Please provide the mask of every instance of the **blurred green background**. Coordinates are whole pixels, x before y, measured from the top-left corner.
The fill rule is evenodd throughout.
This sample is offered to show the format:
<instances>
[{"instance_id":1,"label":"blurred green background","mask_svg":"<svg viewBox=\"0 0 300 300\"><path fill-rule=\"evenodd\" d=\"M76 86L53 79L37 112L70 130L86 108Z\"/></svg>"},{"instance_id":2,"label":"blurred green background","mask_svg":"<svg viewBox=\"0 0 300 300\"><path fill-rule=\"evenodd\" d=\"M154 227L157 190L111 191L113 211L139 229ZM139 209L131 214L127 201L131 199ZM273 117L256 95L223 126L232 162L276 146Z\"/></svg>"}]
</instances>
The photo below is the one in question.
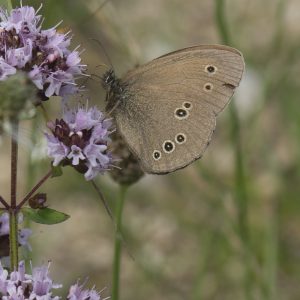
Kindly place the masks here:
<instances>
[{"instance_id":1,"label":"blurred green background","mask_svg":"<svg viewBox=\"0 0 300 300\"><path fill-rule=\"evenodd\" d=\"M226 43L239 49L245 56L246 72L234 99L218 119L217 127L211 144L203 158L185 169L166 176L146 176L128 190L123 219L126 244L122 258L121 285L121 299L169 299L223 299L300 299L300 132L300 108L299 104L300 84L300 0L229 0L225 1L217 0L112 0L99 9L104 0L53 0L43 1L44 28L51 27L63 19L61 27L65 32L72 28L74 49L79 43L85 51L82 55L89 72L100 75L106 69L96 66L108 62L101 48L92 39L98 39L106 50L119 76L135 66L173 50L197 44ZM78 277L89 278L88 284L107 289L102 295L110 295L114 238L114 227L90 183L84 182L82 176L66 169L63 177L50 180L41 191L47 192L50 206L71 215L71 219L60 225L51 226L35 225L31 241L34 251L32 255L34 265L52 260L51 273L56 282L73 283ZM24 194L47 170L48 162L43 155L43 122L36 119L35 124L24 122L22 129L24 141L21 150L20 194ZM97 179L111 207L115 206L120 188L106 175ZM86 82L89 102L103 107L105 97L98 78ZM45 105L54 119L59 111L59 99L53 99ZM1 165L8 168L7 138L3 138ZM1 194L7 195L9 191L7 173L1 172ZM38 8L41 1L23 1ZM35 139L33 146L27 147L32 135Z\"/></svg>"}]
</instances>

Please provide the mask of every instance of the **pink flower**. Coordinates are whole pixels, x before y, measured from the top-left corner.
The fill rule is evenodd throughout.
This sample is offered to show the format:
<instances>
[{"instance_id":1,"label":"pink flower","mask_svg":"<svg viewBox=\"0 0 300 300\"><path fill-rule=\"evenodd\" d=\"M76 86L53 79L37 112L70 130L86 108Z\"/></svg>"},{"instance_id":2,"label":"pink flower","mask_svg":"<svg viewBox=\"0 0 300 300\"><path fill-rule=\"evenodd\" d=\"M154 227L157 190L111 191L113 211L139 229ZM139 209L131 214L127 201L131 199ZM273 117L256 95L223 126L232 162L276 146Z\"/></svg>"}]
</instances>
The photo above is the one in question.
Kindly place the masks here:
<instances>
[{"instance_id":1,"label":"pink flower","mask_svg":"<svg viewBox=\"0 0 300 300\"><path fill-rule=\"evenodd\" d=\"M69 50L71 39L69 33L65 34L58 33L55 27L45 30L41 30L41 22L42 18L33 7L23 6L22 7L13 9L10 13L0 8L0 81L6 80L8 76L15 74L17 69L28 72L29 77L41 92L41 100L46 100L53 95L61 96L66 99L69 95L79 92L79 90L76 84L76 77L83 75L86 66L81 63L81 59L79 53L76 49L73 51Z\"/></svg>"},{"instance_id":2,"label":"pink flower","mask_svg":"<svg viewBox=\"0 0 300 300\"><path fill-rule=\"evenodd\" d=\"M49 270L50 264L46 266L37 267L32 270L32 275L26 273L24 261L21 261L17 270L10 273L2 267L0 262L0 295L2 300L53 300L66 299L53 295L54 291L57 289L62 288L62 284L54 284L53 281L49 275ZM94 289L83 289L83 285L79 286L78 283L69 287L69 292L67 298L70 300L101 300L100 293Z\"/></svg>"},{"instance_id":3,"label":"pink flower","mask_svg":"<svg viewBox=\"0 0 300 300\"><path fill-rule=\"evenodd\" d=\"M88 109L80 108L77 110L66 110L63 118L54 122L50 122L48 126L51 131L51 135L46 133L46 137L48 142L48 156L52 158L54 166L65 166L67 165L72 166L81 173L84 173L86 180L90 180L99 174L102 174L112 166L113 160L111 153L108 150L108 145L110 141L109 135L111 134L111 121L104 118L101 112L96 107Z\"/></svg>"}]
</instances>

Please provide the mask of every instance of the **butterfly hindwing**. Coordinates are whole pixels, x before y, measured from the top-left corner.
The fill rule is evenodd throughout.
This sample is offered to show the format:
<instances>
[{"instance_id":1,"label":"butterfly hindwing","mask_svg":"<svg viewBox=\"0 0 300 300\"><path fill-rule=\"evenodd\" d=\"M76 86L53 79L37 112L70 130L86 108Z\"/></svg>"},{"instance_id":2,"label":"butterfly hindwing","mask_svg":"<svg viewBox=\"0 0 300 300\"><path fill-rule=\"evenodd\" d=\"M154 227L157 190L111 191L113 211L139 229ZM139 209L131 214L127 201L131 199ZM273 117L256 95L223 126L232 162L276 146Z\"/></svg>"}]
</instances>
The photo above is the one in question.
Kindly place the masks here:
<instances>
[{"instance_id":1,"label":"butterfly hindwing","mask_svg":"<svg viewBox=\"0 0 300 300\"><path fill-rule=\"evenodd\" d=\"M233 48L215 45L217 46L197 46L180 50L163 56L135 69L127 74L122 80L126 89L125 94L126 100L114 112L118 128L132 151L138 158L144 170L149 173L161 174L171 172L184 167L202 156L211 138L216 122L216 115L223 110L233 94L234 90L239 84L244 68L244 62L241 54Z\"/></svg>"}]
</instances>

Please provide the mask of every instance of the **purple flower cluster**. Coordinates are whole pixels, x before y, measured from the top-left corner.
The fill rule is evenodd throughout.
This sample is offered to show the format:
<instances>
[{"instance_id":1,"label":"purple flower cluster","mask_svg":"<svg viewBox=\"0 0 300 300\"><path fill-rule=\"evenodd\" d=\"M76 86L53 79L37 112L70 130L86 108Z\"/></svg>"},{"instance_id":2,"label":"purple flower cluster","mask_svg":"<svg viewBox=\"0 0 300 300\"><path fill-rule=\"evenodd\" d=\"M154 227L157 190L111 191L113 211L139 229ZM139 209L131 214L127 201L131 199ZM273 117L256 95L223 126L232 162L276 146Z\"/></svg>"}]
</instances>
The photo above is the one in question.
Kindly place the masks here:
<instances>
[{"instance_id":1,"label":"purple flower cluster","mask_svg":"<svg viewBox=\"0 0 300 300\"><path fill-rule=\"evenodd\" d=\"M112 165L113 159L111 154L108 150L108 144L110 140L109 136L111 133L112 120L108 119L104 119L103 114L95 107L89 109L81 108L77 110L66 110L62 119L53 122L49 122L48 126L53 134L46 134L48 145L48 156L52 158L54 166L63 166L70 165L85 176L86 180L91 180L97 175L109 169Z\"/></svg>"},{"instance_id":2,"label":"purple flower cluster","mask_svg":"<svg viewBox=\"0 0 300 300\"><path fill-rule=\"evenodd\" d=\"M18 241L20 246L24 246L31 250L31 248L28 242L28 239L32 233L31 229L25 228L21 229L20 229L18 233ZM0 237L8 237L9 235L9 214L7 213L3 213L0 217ZM21 214L19 214L19 218L18 222L21 223L23 222L23 218Z\"/></svg>"},{"instance_id":3,"label":"purple flower cluster","mask_svg":"<svg viewBox=\"0 0 300 300\"><path fill-rule=\"evenodd\" d=\"M0 81L6 80L8 76L15 74L18 69L28 72L29 76L35 85L40 91L41 100L47 100L50 96L55 95L65 97L78 91L75 81L76 77L82 75L85 68L81 61L78 50L70 51L69 49L71 38L69 32L65 34L57 32L56 27L45 30L41 29L42 18L33 7L25 6L13 9L10 13L1 9L0 14Z\"/></svg>"},{"instance_id":4,"label":"purple flower cluster","mask_svg":"<svg viewBox=\"0 0 300 300\"><path fill-rule=\"evenodd\" d=\"M25 265L23 261L19 263L18 270L14 271L9 274L0 264L0 295L2 300L58 300L62 297L52 295L54 289L62 288L62 284L54 284L52 280L49 276L49 265L40 267L34 268L31 275L25 273ZM71 300L100 300L100 294L95 290L84 290L82 284L80 287L78 283L70 287L68 295L66 299Z\"/></svg>"}]
</instances>

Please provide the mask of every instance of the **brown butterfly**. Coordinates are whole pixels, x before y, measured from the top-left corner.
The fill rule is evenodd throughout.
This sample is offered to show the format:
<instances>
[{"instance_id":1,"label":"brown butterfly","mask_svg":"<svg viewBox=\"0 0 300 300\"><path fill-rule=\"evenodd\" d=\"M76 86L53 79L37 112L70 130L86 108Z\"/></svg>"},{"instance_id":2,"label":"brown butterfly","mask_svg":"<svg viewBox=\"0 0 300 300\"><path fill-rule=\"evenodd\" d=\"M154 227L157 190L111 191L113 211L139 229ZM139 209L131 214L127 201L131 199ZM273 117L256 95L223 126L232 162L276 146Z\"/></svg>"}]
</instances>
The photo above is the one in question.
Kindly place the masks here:
<instances>
[{"instance_id":1,"label":"brown butterfly","mask_svg":"<svg viewBox=\"0 0 300 300\"><path fill-rule=\"evenodd\" d=\"M136 155L145 173L164 174L183 168L201 157L208 145L216 125L216 117L226 106L240 82L244 69L244 60L242 54L236 49L221 45L200 45L172 52L155 59L148 63L130 71L121 79L116 78L114 71L110 70L103 75L103 85L107 92L107 106L106 110L111 112L116 121L117 127L130 149Z\"/></svg>"}]
</instances>

